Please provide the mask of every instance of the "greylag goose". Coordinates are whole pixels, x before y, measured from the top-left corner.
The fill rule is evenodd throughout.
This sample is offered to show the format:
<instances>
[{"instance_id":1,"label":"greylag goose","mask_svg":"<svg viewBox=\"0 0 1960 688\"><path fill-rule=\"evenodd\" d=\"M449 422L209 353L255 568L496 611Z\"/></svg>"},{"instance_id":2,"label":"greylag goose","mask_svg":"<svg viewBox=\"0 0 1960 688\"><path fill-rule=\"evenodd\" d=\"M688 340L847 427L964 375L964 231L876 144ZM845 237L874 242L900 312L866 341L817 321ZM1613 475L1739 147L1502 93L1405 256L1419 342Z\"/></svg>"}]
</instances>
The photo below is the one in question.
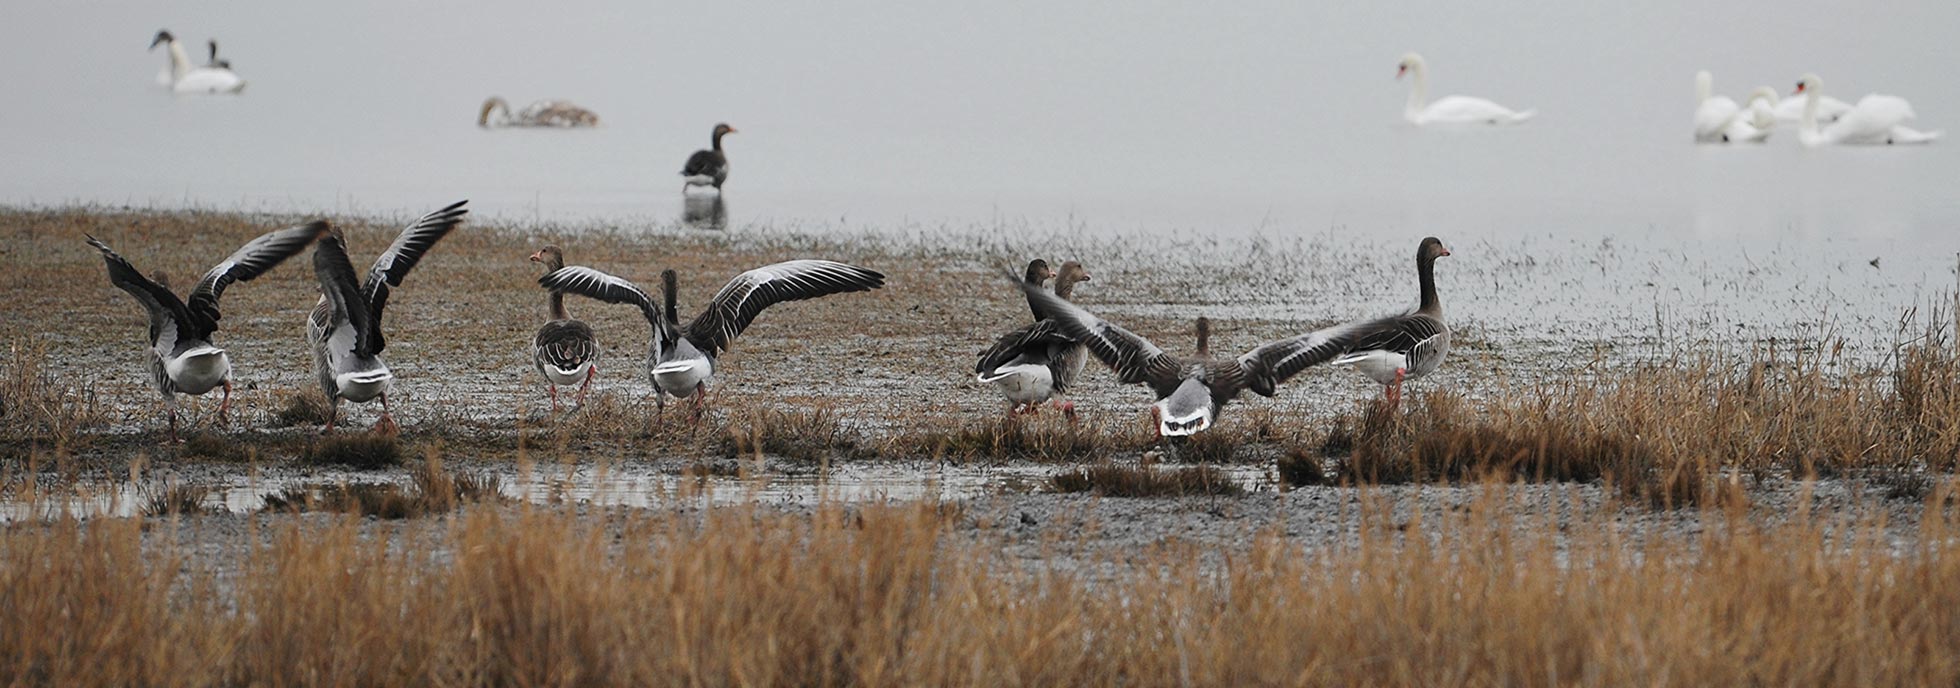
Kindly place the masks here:
<instances>
[{"instance_id":1,"label":"greylag goose","mask_svg":"<svg viewBox=\"0 0 1960 688\"><path fill-rule=\"evenodd\" d=\"M1064 396L1085 366L1088 356L1086 347L1063 334L1054 323L1045 318L1038 304L1031 299L1030 306L1037 318L1034 323L1002 336L995 345L981 354L975 370L978 381L995 384L1011 403L1010 414L1037 412L1041 403ZM1077 261L1066 261L1056 279L1053 295L1062 299L1069 299L1076 284L1092 279ZM1039 288L1044 277L1052 273L1043 260L1031 262L1023 282ZM1059 406L1066 415L1073 417L1073 403L1060 401Z\"/></svg>"},{"instance_id":2,"label":"greylag goose","mask_svg":"<svg viewBox=\"0 0 1960 688\"><path fill-rule=\"evenodd\" d=\"M1449 331L1442 319L1442 312L1433 274L1433 266L1436 258L1452 255L1436 237L1427 237L1420 242L1416 256L1420 290L1418 306L1413 310L1377 321L1378 325L1355 339L1349 351L1332 362L1338 365L1352 365L1363 374L1385 386L1385 395L1391 403L1399 403L1401 383L1406 379L1421 377L1434 371L1446 357L1450 343Z\"/></svg>"},{"instance_id":3,"label":"greylag goose","mask_svg":"<svg viewBox=\"0 0 1960 688\"><path fill-rule=\"evenodd\" d=\"M599 117L591 111L565 100L538 100L513 114L507 102L500 97L494 96L486 100L480 108L478 126L483 128L500 127L538 127L561 128L593 127L598 125ZM493 111L499 114L499 118L491 119Z\"/></svg>"},{"instance_id":4,"label":"greylag goose","mask_svg":"<svg viewBox=\"0 0 1960 688\"><path fill-rule=\"evenodd\" d=\"M210 341L221 317L217 304L226 287L235 281L249 281L301 251L328 230L326 222L318 221L268 233L253 239L203 275L183 301L173 294L161 272L154 281L143 276L136 268L102 242L86 234L87 242L104 256L111 283L134 297L149 313L150 370L155 384L167 403L171 442L177 441L176 393L201 395L218 386L225 392L217 413L221 422L228 422L231 366L226 352Z\"/></svg>"},{"instance_id":5,"label":"greylag goose","mask_svg":"<svg viewBox=\"0 0 1960 688\"><path fill-rule=\"evenodd\" d=\"M1112 370L1123 384L1146 384L1152 389L1157 401L1150 407L1160 436L1190 436L1211 427L1221 409L1246 389L1267 397L1275 395L1277 385L1315 364L1327 362L1348 351L1352 340L1380 324L1375 321L1349 323L1269 342L1231 360L1212 359L1208 351L1209 320L1198 320L1198 357L1178 357L1170 354L1135 333L1097 317L1073 303L1018 279L1014 280L1061 334L1085 345L1088 351Z\"/></svg>"},{"instance_id":6,"label":"greylag goose","mask_svg":"<svg viewBox=\"0 0 1960 688\"><path fill-rule=\"evenodd\" d=\"M328 400L329 417L323 433L335 428L340 400L363 403L379 398L384 409L374 429L388 433L395 428L385 398L394 377L380 357L386 343L381 328L381 318L392 287L397 287L431 247L459 225L468 211L463 200L426 215L409 225L377 259L363 281L358 283L343 238L337 230L320 240L314 254L314 266L323 294L308 320L307 338L313 353L316 375Z\"/></svg>"},{"instance_id":7,"label":"greylag goose","mask_svg":"<svg viewBox=\"0 0 1960 688\"><path fill-rule=\"evenodd\" d=\"M551 290L570 292L605 302L636 305L653 328L647 365L659 408L664 413L664 396L693 400L695 419L700 417L703 401L714 373L715 361L762 311L773 304L815 298L840 293L866 291L883 287L884 275L875 271L828 260L792 260L742 272L720 289L700 315L684 326L677 319L677 275L672 269L661 272L664 305L657 305L641 288L627 280L585 266L567 266L542 277L539 284Z\"/></svg>"},{"instance_id":8,"label":"greylag goose","mask_svg":"<svg viewBox=\"0 0 1960 688\"><path fill-rule=\"evenodd\" d=\"M730 166L722 146L722 139L726 134L737 133L736 129L725 123L719 123L713 128L711 149L695 151L687 160L680 174L684 177L683 194L691 186L712 186L719 192L729 173Z\"/></svg>"},{"instance_id":9,"label":"greylag goose","mask_svg":"<svg viewBox=\"0 0 1960 688\"><path fill-rule=\"evenodd\" d=\"M586 323L572 318L567 314L562 291L549 291L548 296L549 320L539 329L534 339L534 363L547 385L554 413L559 408L557 386L578 384L577 402L583 406L585 393L597 371L596 361L600 353L593 331ZM564 267L562 252L557 246L547 245L530 256L530 261L541 263L548 275Z\"/></svg>"},{"instance_id":10,"label":"greylag goose","mask_svg":"<svg viewBox=\"0 0 1960 688\"><path fill-rule=\"evenodd\" d=\"M246 85L245 81L225 66L193 66L183 48L169 31L163 30L157 33L150 47L153 51L158 45L165 45L170 60L167 83L174 92L182 94L233 94L241 92ZM213 57L215 63L215 49Z\"/></svg>"}]
</instances>

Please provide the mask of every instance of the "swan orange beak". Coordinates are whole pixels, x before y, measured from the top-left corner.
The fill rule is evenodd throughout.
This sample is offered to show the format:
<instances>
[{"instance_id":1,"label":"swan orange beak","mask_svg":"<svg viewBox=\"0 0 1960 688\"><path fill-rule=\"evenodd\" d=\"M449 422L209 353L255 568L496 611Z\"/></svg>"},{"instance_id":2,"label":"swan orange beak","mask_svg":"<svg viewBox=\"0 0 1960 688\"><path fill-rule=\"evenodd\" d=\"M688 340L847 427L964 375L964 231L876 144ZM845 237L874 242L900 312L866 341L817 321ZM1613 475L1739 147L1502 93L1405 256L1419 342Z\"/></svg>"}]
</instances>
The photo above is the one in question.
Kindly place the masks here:
<instances>
[{"instance_id":1,"label":"swan orange beak","mask_svg":"<svg viewBox=\"0 0 1960 688\"><path fill-rule=\"evenodd\" d=\"M1799 82L1796 87L1793 91L1791 95L1798 95L1804 93L1806 89L1806 84L1802 82Z\"/></svg>"}]
</instances>

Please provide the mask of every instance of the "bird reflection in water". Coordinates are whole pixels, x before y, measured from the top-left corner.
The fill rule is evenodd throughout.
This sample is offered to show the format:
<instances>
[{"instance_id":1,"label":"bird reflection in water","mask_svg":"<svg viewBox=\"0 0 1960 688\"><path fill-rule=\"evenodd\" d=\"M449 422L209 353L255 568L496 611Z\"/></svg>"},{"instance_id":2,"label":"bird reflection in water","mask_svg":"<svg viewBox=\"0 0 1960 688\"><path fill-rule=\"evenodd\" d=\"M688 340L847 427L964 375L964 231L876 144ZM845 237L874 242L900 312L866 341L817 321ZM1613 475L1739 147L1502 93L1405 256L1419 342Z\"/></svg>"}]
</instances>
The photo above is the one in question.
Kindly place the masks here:
<instances>
[{"instance_id":1,"label":"bird reflection in water","mask_svg":"<svg viewBox=\"0 0 1960 688\"><path fill-rule=\"evenodd\" d=\"M727 206L719 193L711 196L683 196L682 222L689 227L702 229L725 230L727 221Z\"/></svg>"}]
</instances>

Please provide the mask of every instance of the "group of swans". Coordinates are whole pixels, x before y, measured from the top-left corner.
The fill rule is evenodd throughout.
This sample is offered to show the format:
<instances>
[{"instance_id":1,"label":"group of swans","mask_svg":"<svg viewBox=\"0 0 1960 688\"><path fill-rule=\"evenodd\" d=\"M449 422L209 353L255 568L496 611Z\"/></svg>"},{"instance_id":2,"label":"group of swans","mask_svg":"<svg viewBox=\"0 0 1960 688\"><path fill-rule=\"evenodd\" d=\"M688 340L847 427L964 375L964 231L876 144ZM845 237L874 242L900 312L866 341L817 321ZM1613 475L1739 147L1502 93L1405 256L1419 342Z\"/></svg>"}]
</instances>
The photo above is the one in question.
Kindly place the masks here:
<instances>
[{"instance_id":1,"label":"group of swans","mask_svg":"<svg viewBox=\"0 0 1960 688\"><path fill-rule=\"evenodd\" d=\"M1443 97L1431 102L1427 100L1427 64L1422 56L1412 52L1404 55L1398 65L1397 80L1406 74L1412 74L1412 85L1404 114L1406 120L1417 126L1444 125L1507 125L1520 123L1530 119L1537 113L1532 109L1516 111L1486 99L1455 95Z\"/></svg>"},{"instance_id":2,"label":"group of swans","mask_svg":"<svg viewBox=\"0 0 1960 688\"><path fill-rule=\"evenodd\" d=\"M193 66L183 47L169 30L161 30L156 34L150 47L153 51L158 45L165 45L170 64L158 77L159 84L170 87L177 94L234 94L242 92L246 85L245 81L232 71L229 61L220 59L217 54L218 48L215 40L208 41L210 54L208 63L201 66Z\"/></svg>"},{"instance_id":3,"label":"group of swans","mask_svg":"<svg viewBox=\"0 0 1960 688\"><path fill-rule=\"evenodd\" d=\"M1933 142L1944 134L1940 131L1921 132L1903 124L1917 117L1908 100L1895 96L1869 93L1853 105L1822 94L1822 80L1814 74L1805 74L1789 97L1779 99L1775 89L1765 86L1753 89L1746 104L1740 105L1728 97L1712 95L1712 75L1706 69L1696 74L1697 106L1694 121L1695 140L1700 143L1762 142L1779 123L1796 125L1799 140L1804 146L1917 144Z\"/></svg>"}]
</instances>

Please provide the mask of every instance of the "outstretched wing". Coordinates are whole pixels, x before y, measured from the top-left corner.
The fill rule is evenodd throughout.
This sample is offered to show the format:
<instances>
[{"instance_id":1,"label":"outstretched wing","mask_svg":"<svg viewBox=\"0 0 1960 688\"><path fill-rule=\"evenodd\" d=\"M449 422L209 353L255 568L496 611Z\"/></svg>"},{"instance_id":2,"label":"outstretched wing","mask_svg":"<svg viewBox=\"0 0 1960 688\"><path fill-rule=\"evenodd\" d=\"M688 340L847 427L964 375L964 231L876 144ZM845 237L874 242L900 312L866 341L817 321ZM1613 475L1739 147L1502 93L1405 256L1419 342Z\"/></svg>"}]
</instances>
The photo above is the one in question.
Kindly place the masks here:
<instances>
[{"instance_id":1,"label":"outstretched wing","mask_svg":"<svg viewBox=\"0 0 1960 688\"><path fill-rule=\"evenodd\" d=\"M226 288L235 281L249 281L300 252L329 230L328 222L320 220L303 225L270 232L254 238L205 274L188 295L187 308L193 316L193 337L206 338L215 331L221 316L216 304Z\"/></svg>"},{"instance_id":2,"label":"outstretched wing","mask_svg":"<svg viewBox=\"0 0 1960 688\"><path fill-rule=\"evenodd\" d=\"M394 242L377 259L371 268L362 287L374 321L378 323L388 298L390 288L400 286L406 276L433 245L458 226L468 212L463 206L469 201L463 200L428 214L406 227Z\"/></svg>"},{"instance_id":3,"label":"outstretched wing","mask_svg":"<svg viewBox=\"0 0 1960 688\"><path fill-rule=\"evenodd\" d=\"M1278 385L1307 368L1328 362L1353 350L1356 342L1365 335L1374 333L1381 325L1381 321L1359 321L1321 329L1263 344L1239 357L1237 361L1247 374L1248 388L1263 396L1273 396Z\"/></svg>"},{"instance_id":4,"label":"outstretched wing","mask_svg":"<svg viewBox=\"0 0 1960 688\"><path fill-rule=\"evenodd\" d=\"M1119 326L1103 320L1071 302L1060 298L1009 273L1009 277L1048 318L1042 322L1052 323L1067 338L1084 344L1091 353L1117 374L1119 381L1125 384L1147 383L1161 396L1168 396L1179 384L1178 360L1142 337Z\"/></svg>"},{"instance_id":5,"label":"outstretched wing","mask_svg":"<svg viewBox=\"0 0 1960 688\"><path fill-rule=\"evenodd\" d=\"M838 262L823 260L791 260L747 271L735 277L716 294L704 311L685 327L685 334L697 348L712 355L723 353L732 341L747 328L761 311L777 303L809 299L840 293L864 291L883 287L885 277L879 272Z\"/></svg>"},{"instance_id":6,"label":"outstretched wing","mask_svg":"<svg viewBox=\"0 0 1960 688\"><path fill-rule=\"evenodd\" d=\"M379 353L385 346L364 294L357 283L356 273L347 254L344 239L338 231L332 231L317 242L313 259L316 276L332 312L321 329L330 332L345 322L352 328L355 338L354 352L364 356L371 356Z\"/></svg>"},{"instance_id":7,"label":"outstretched wing","mask_svg":"<svg viewBox=\"0 0 1960 688\"><path fill-rule=\"evenodd\" d=\"M1409 313L1362 322L1349 350L1354 352L1383 351L1406 355L1446 330L1439 319L1419 313Z\"/></svg>"},{"instance_id":8,"label":"outstretched wing","mask_svg":"<svg viewBox=\"0 0 1960 688\"><path fill-rule=\"evenodd\" d=\"M566 266L545 275L539 279L539 284L549 290L575 294L607 303L633 305L639 307L644 316L657 331L663 331L666 324L660 315L656 304L644 290L630 281L592 268L581 266Z\"/></svg>"},{"instance_id":9,"label":"outstretched wing","mask_svg":"<svg viewBox=\"0 0 1960 688\"><path fill-rule=\"evenodd\" d=\"M173 350L180 334L188 329L191 317L184 303L169 290L144 276L125 259L94 237L85 234L87 242L104 256L111 284L131 294L144 307L150 316L150 342L159 352L167 355Z\"/></svg>"}]
</instances>

